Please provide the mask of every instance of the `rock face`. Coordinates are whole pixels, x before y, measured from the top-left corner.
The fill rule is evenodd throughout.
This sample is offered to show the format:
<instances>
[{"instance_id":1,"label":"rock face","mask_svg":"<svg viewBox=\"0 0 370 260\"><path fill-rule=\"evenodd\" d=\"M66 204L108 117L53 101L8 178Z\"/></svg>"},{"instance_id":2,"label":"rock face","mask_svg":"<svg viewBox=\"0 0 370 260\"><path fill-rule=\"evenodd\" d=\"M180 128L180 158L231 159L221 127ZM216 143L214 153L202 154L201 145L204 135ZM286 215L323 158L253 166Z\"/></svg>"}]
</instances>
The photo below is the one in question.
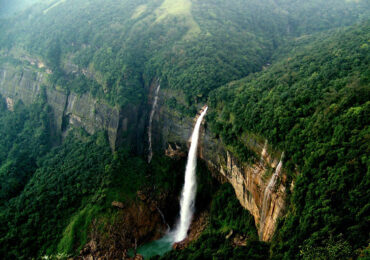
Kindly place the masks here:
<instances>
[{"instance_id":1,"label":"rock face","mask_svg":"<svg viewBox=\"0 0 370 260\"><path fill-rule=\"evenodd\" d=\"M55 143L60 143L62 137L73 127L80 127L91 134L103 130L107 131L110 144L113 150L119 144L124 143L142 153L147 142L146 137L146 125L150 102L143 101L143 105L129 105L123 108L114 107L96 99L88 94L78 95L74 93L67 93L49 86L41 87L47 85L45 78L47 74L27 69L19 69L9 66L2 66L0 70L0 94L6 101L8 109L12 110L15 103L19 100L26 104L34 103L41 94L45 95L48 103L53 111L53 133L51 133ZM234 188L237 197L244 208L250 211L253 216L260 235L260 239L266 241L270 240L274 233L277 219L284 214L286 190L289 189L284 168L278 175L274 174L279 163L282 152L274 150L265 140L252 135L243 137L243 143L258 156L253 163L240 162L231 152L227 150L225 145L203 126L199 148L199 155L207 164L217 178L221 180L230 182ZM197 118L187 117L168 107L165 102L173 97L179 100L182 96L177 92L172 92L168 89L160 90L157 110L154 115L152 128L153 152L164 153L172 157L179 157L186 156L192 131ZM149 87L149 101L151 91Z\"/></svg>"},{"instance_id":2,"label":"rock face","mask_svg":"<svg viewBox=\"0 0 370 260\"><path fill-rule=\"evenodd\" d=\"M272 237L274 233L277 219L282 216L285 208L286 184L286 176L284 173L278 177L280 181L276 182L269 195L270 196L266 196L268 185L272 176L272 170L274 171L276 167L275 161L269 163L267 157L263 157L262 160L251 165L244 165L238 162L236 158L232 156L231 152L226 152L226 157L220 158L219 159L227 163L224 166L223 162L217 169L233 186L237 197L243 207L250 211L254 217L261 241L269 241Z\"/></svg>"},{"instance_id":3,"label":"rock face","mask_svg":"<svg viewBox=\"0 0 370 260\"><path fill-rule=\"evenodd\" d=\"M44 93L48 103L53 111L54 119L53 117L52 135L54 143L60 143L61 139L71 127L81 127L90 134L96 133L97 131L106 130L108 134L110 144L113 150L119 143L125 143L132 147L142 150L144 125L143 114L138 112L142 109L138 106L129 105L122 109L114 107L94 98L88 94L79 95L75 93L67 93L62 90L57 90L47 84L44 73L32 71L28 69L17 69L13 67L7 66L0 68L0 93L6 101L9 110L12 110L14 105L17 101L21 101L25 104L28 105L36 101L39 96ZM46 86L45 88L40 86Z\"/></svg>"},{"instance_id":4,"label":"rock face","mask_svg":"<svg viewBox=\"0 0 370 260\"><path fill-rule=\"evenodd\" d=\"M242 206L249 211L254 217L261 241L269 241L272 237L274 233L277 219L284 214L285 206L286 190L288 185L286 175L283 168L272 183L272 179L279 163L282 152L274 150L267 142L262 139L258 141L256 137L252 136L246 136L243 141L246 146L256 154L258 158L252 163L247 163L239 162L237 158L229 151L226 148L222 141L214 137L210 131L203 127L202 134L199 145L199 155L207 164L210 170L214 173L215 177L223 181L227 181L231 183L235 191L235 193ZM154 127L159 134L154 138L155 148L165 150L167 155L174 157L184 155L186 156L193 127L197 118L183 117L168 108L165 104L165 100L171 97L170 93L163 89L160 99L159 114L158 112ZM273 187L268 187L271 182Z\"/></svg>"}]
</instances>

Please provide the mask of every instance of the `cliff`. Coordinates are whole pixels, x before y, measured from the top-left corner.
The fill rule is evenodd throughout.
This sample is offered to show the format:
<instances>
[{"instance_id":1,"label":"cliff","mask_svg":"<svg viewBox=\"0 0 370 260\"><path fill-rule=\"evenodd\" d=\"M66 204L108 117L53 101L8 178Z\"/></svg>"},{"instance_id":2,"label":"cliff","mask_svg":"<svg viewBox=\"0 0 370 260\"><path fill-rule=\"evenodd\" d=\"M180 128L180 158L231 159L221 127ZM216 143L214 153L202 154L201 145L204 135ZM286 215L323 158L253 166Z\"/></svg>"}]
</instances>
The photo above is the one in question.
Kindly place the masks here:
<instances>
[{"instance_id":1,"label":"cliff","mask_svg":"<svg viewBox=\"0 0 370 260\"><path fill-rule=\"evenodd\" d=\"M45 90L46 99L53 112L52 136L55 143L59 143L71 127L80 127L90 134L103 130L107 132L112 149L123 142L141 153L145 150L143 146L147 144L147 121L148 109L152 102L154 85L150 86L148 100L142 105L129 105L123 108L113 107L87 94L67 93L47 85L46 74L42 72L28 68L21 69L10 66L1 66L0 71L0 93L6 100L8 109L13 109L14 104L19 100L26 104L32 104ZM243 137L243 143L259 157L252 163L240 162L226 147L220 139L215 138L203 124L199 150L199 155L207 164L209 168L219 180L230 182L241 205L253 215L260 235L260 240L269 241L274 233L277 219L284 214L286 191L289 187L286 178L284 167L277 169L282 153L273 149L266 141L251 134ZM153 139L153 152L164 153L170 157L186 156L192 131L196 118L188 117L167 106L165 102L173 97L181 101L181 94L167 89L159 91L159 102L153 117L152 135Z\"/></svg>"},{"instance_id":2,"label":"cliff","mask_svg":"<svg viewBox=\"0 0 370 260\"><path fill-rule=\"evenodd\" d=\"M199 147L199 157L205 161L215 177L222 181L227 181L231 183L235 191L235 193L242 206L250 212L254 217L261 241L268 241L272 238L278 218L284 215L286 191L288 189L287 176L283 168L278 167L280 161L280 166L282 166L281 158L283 153L274 149L264 140L253 135L245 136L243 139L244 144L252 151L259 156L253 163L248 163L240 162L226 147L220 139L215 138L211 132L205 127L203 122L202 135ZM173 96L172 91L163 90L160 94L160 104L153 129L156 131L155 143L154 147L165 150L167 155L172 157L181 156L185 156L189 145L189 141L196 118L185 117L175 111L168 108L165 101Z\"/></svg>"},{"instance_id":3,"label":"cliff","mask_svg":"<svg viewBox=\"0 0 370 260\"><path fill-rule=\"evenodd\" d=\"M110 144L113 150L119 143L125 143L132 147L142 150L144 123L143 116L140 112L140 106L135 106L129 105L123 108L115 107L93 97L89 94L85 94L79 95L73 92L69 93L63 90L57 90L52 86L48 86L45 73L27 68L22 69L7 65L0 66L0 94L6 99L8 108L11 110L17 101L21 101L27 105L35 102L41 94L45 94L47 102L53 111L52 136L54 144L60 143L61 139L68 131L72 127L80 127L90 134L103 130L107 131Z\"/></svg>"}]
</instances>

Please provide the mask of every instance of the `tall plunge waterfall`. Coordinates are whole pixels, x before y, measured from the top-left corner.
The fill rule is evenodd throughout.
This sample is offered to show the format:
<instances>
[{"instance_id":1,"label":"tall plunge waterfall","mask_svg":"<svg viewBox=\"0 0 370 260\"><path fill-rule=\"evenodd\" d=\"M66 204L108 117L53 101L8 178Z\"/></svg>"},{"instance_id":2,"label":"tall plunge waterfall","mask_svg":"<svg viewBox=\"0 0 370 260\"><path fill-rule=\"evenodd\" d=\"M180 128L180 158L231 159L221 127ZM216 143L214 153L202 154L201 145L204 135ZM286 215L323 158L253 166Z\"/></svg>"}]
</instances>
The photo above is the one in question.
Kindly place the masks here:
<instances>
[{"instance_id":1,"label":"tall plunge waterfall","mask_svg":"<svg viewBox=\"0 0 370 260\"><path fill-rule=\"evenodd\" d=\"M148 141L149 145L148 152L148 162L149 164L151 160L153 155L152 148L152 123L155 111L157 106L159 90L160 90L160 85L159 83L156 89L155 94L155 95L149 119L148 136Z\"/></svg>"},{"instance_id":2,"label":"tall plunge waterfall","mask_svg":"<svg viewBox=\"0 0 370 260\"><path fill-rule=\"evenodd\" d=\"M189 149L188 157L185 174L185 180L182 192L180 204L181 209L180 212L180 219L173 234L174 236L174 242L179 242L185 239L193 217L195 200L196 188L196 175L197 153L197 149L199 136L199 132L200 126L205 115L207 111L208 107L206 107L197 120L196 124L192 133L190 151Z\"/></svg>"}]
</instances>

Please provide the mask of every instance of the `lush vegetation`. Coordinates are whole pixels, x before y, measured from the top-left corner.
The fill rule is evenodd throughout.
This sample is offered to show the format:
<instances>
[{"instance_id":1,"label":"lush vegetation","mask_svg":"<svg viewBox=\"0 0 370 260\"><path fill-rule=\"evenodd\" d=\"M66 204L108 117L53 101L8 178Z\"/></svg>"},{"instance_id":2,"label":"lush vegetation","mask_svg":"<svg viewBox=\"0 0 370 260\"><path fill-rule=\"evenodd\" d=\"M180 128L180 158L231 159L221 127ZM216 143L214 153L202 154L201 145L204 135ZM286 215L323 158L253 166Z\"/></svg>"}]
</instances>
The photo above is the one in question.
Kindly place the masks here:
<instances>
[{"instance_id":1,"label":"lush vegetation","mask_svg":"<svg viewBox=\"0 0 370 260\"><path fill-rule=\"evenodd\" d=\"M30 107L26 107L20 102L14 105L15 112L7 111L5 101L1 97L0 106L0 183L1 187L0 192L0 206L4 206L8 200L19 194L23 189L37 167L37 159L48 151L49 147L49 122L50 112L48 106L40 99L39 103L34 104Z\"/></svg>"},{"instance_id":2,"label":"lush vegetation","mask_svg":"<svg viewBox=\"0 0 370 260\"><path fill-rule=\"evenodd\" d=\"M129 150L122 147L112 154L106 135L102 131L91 137L82 130L75 129L67 137L60 146L52 148L49 142L49 120L52 116L48 107L40 97L40 102L28 107L20 103L14 107L14 112L6 110L6 102L1 98L0 124L1 148L0 175L1 181L0 214L0 258L5 259L25 259L47 255L57 255L63 257L74 255L91 239L92 222L99 220L99 230L103 230L116 222L121 213L111 205L114 200L129 204L137 202L137 190L148 189L154 191L153 198L164 194L167 198L166 205L173 204L165 213L176 217L178 206L171 196L180 192L183 180L184 161L176 161L160 156L155 156L149 168L142 158L131 156ZM200 186L199 197L207 197L212 190L207 187L207 182ZM207 177L208 182L212 180Z\"/></svg>"},{"instance_id":3,"label":"lush vegetation","mask_svg":"<svg viewBox=\"0 0 370 260\"><path fill-rule=\"evenodd\" d=\"M205 165L199 162L197 209L205 209L212 200L209 225L203 235L185 250L169 252L163 259L283 258L288 259L336 259L369 256L370 162L369 156L370 132L370 42L369 1L319 0L302 1L290 0L201 0L177 0L176 5L170 0L48 0L44 0L14 16L8 13L18 9L9 4L0 11L0 67L15 66L44 73L50 86L79 94L86 93L117 106L147 104L148 85L157 77L161 80L162 89L174 95L163 103L183 116L195 114L196 106L207 102L210 108L208 116L209 128L243 162L254 161L254 153L246 146L244 137L252 134L262 139L266 138L275 148L285 152L284 167L288 174L288 182L295 182L294 192L288 196L287 214L279 222L275 236L269 244L258 242L252 217L240 207L229 185L219 187L208 174ZM132 155L123 147L112 153L105 132L90 136L80 130L74 129L59 147L52 147L50 138L52 113L43 95L36 103L28 107L19 102L14 107L14 111L7 111L4 99L0 99L0 259L23 259L61 252L72 256L88 241L92 220L98 217L106 223L115 221L116 211L111 206L112 201L135 201L137 190L145 187L154 196L167 195L175 199L181 189L184 160L176 161L157 155L149 166L142 158ZM237 246L226 237L230 230L247 237L245 246ZM166 215L176 215L178 204L166 200Z\"/></svg>"},{"instance_id":4,"label":"lush vegetation","mask_svg":"<svg viewBox=\"0 0 370 260\"><path fill-rule=\"evenodd\" d=\"M110 205L113 200L129 201L135 198L136 191L145 184L146 166L142 159L133 157L125 150L118 151L112 155L107 138L102 132L94 136L88 136L82 131L75 131L69 135L62 145L50 150L48 122L50 117L47 105L41 102L28 107L21 104L16 105L13 112L4 109L4 104L0 112L1 132L1 159L0 164L1 192L0 203L1 249L0 254L2 259L27 259L31 256L39 256L60 252L68 254L73 253L87 242L87 237L92 219L106 213L111 218L115 214Z\"/></svg>"},{"instance_id":5,"label":"lush vegetation","mask_svg":"<svg viewBox=\"0 0 370 260\"><path fill-rule=\"evenodd\" d=\"M44 61L53 72L49 77L52 84L80 93L89 92L114 104L141 103L145 96L145 85L155 77L161 77L163 87L170 87L184 94L184 100L178 98L177 102L188 108L195 103L205 101L210 91L231 81L245 76L252 72L258 71L269 61L274 50L289 37L350 24L368 15L366 1L355 2L334 0L328 1L314 0L308 4L302 1L280 0L275 5L266 0L242 1L238 0L226 1L195 1L183 0L176 6L169 1L147 0L134 1L102 0L86 1L77 1L43 1L17 16L1 22L0 49L8 55L23 59L25 57L18 52L22 49Z\"/></svg>"},{"instance_id":6,"label":"lush vegetation","mask_svg":"<svg viewBox=\"0 0 370 260\"><path fill-rule=\"evenodd\" d=\"M210 99L213 109L211 127L223 140L231 145L243 143L242 135L251 132L266 137L274 146L285 151L286 168L290 171L292 179L298 173L294 192L291 198L290 211L277 228L278 231L272 245L273 258L293 258L301 256L309 259L316 247L324 257L333 258L350 257L356 254L355 250L367 246L369 225L369 169L370 163L368 155L369 151L370 79L369 68L370 62L368 41L369 37L369 22L357 27L329 33L323 42L322 35L296 40L286 48L294 49L265 71L229 84L213 94ZM335 241L343 246L330 250L324 246Z\"/></svg>"},{"instance_id":7,"label":"lush vegetation","mask_svg":"<svg viewBox=\"0 0 370 260\"><path fill-rule=\"evenodd\" d=\"M191 243L190 246L183 250L175 250L168 253L162 257L152 257L155 259L241 259L267 259L269 254L268 244L258 241L258 236L253 217L251 216L249 212L244 210L235 196L234 190L230 184L224 184L219 188L217 192L213 193L208 226L199 239ZM245 244L243 246L235 244L232 239L238 236L242 236Z\"/></svg>"}]
</instances>

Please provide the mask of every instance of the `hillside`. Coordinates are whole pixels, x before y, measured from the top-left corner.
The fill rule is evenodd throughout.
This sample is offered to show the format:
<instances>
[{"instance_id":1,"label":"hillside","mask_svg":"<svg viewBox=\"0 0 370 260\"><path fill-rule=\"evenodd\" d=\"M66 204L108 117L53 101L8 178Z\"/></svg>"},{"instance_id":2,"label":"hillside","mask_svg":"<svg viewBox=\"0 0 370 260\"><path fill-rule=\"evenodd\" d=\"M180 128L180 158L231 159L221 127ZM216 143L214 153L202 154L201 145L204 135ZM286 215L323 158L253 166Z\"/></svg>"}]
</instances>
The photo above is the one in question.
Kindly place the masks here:
<instances>
[{"instance_id":1,"label":"hillside","mask_svg":"<svg viewBox=\"0 0 370 260\"><path fill-rule=\"evenodd\" d=\"M272 3L268 0L258 1L180 1L175 5L168 1L77 1L61 1L42 1L24 13L1 23L0 45L3 53L8 57L23 58L22 51L26 51L32 56L40 58L54 72L50 77L50 82L78 93L89 92L114 104L139 103L145 94L143 87L155 76L160 77L165 85L185 93L186 108L195 102L206 100L209 91L233 80L238 79L258 70L270 60L273 50L290 36L296 36L313 32L350 24L367 16L367 1L360 1L359 3L334 0L325 2L313 1L309 4L287 0Z\"/></svg>"},{"instance_id":2,"label":"hillside","mask_svg":"<svg viewBox=\"0 0 370 260\"><path fill-rule=\"evenodd\" d=\"M294 50L289 52L283 52L273 65L262 72L231 83L212 94L209 104L215 107L211 122L211 129L236 151L242 161L246 156L241 148L244 142L244 136L251 132L264 137L275 146L285 151L285 167L289 169L290 177L295 183L290 202L289 212L279 225L273 246L273 252L279 252L278 256L291 258L298 253L299 245L303 248L301 252L307 258L328 254L325 244L331 241L345 244L350 252L367 244L368 235L369 167L368 155L369 151L370 80L369 67L369 22L360 26L327 33L324 41L322 34L296 40L284 48Z\"/></svg>"},{"instance_id":3,"label":"hillside","mask_svg":"<svg viewBox=\"0 0 370 260\"><path fill-rule=\"evenodd\" d=\"M105 259L125 259L145 248L154 259L343 259L369 258L370 122L370 6L368 1L220 0L42 0L38 1L15 1L0 10L0 259L8 259L101 257ZM196 175L197 185L194 215L187 239L155 255L160 246L150 243L168 234L178 221L186 161L194 126L206 104L209 111L200 127Z\"/></svg>"}]
</instances>

